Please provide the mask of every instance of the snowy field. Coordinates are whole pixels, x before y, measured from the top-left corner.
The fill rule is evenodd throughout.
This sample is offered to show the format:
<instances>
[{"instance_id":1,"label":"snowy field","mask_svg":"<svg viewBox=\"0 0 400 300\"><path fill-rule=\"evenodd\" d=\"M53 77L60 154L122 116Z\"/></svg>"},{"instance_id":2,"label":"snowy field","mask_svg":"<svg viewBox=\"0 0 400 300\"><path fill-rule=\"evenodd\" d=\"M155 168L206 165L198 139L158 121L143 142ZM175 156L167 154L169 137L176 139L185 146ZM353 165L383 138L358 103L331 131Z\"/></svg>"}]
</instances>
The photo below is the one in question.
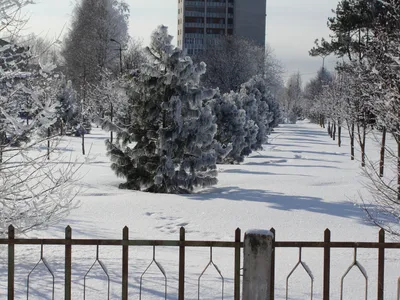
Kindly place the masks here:
<instances>
[{"instance_id":1,"label":"snowy field","mask_svg":"<svg viewBox=\"0 0 400 300\"><path fill-rule=\"evenodd\" d=\"M303 122L296 125L282 125L270 136L270 144L266 145L264 150L253 154L241 165L219 165L219 182L217 186L191 195L160 195L117 189L123 179L117 178L109 166L110 162L105 153L104 141L109 135L95 128L92 133L86 137L87 147L91 149L80 172L82 177L79 183L82 189L77 199L79 207L58 224L47 229L29 233L30 237L64 238L64 229L68 224L73 228L73 238L112 239L121 239L123 226L130 227L130 239L179 239L179 227L186 227L186 240L210 240L233 241L235 228L240 227L243 233L250 228L267 229L274 227L277 233L277 240L293 240L322 241L324 230L328 227L332 232L332 241L377 241L379 230L367 221L362 210L352 203L363 188L359 162L349 160L348 138L344 138L343 147L339 148L328 136L325 130L316 125ZM26 299L26 280L28 273L39 259L40 246L16 246L16 273L17 299ZM187 249L186 299L198 299L198 277L209 261L209 249ZM96 253L95 246L77 247L73 248L73 299L83 299L83 277L94 261ZM152 259L152 247L130 247L129 299L139 299L140 276ZM111 281L111 299L121 299L121 247L105 246L100 248L100 258L107 267ZM277 249L276 266L276 299L285 299L286 276L298 261L298 249ZM168 299L177 299L178 253L176 248L158 247L155 256L165 269L168 280ZM332 250L331 299L340 299L340 279L353 259L353 249ZM64 247L44 246L44 255L54 270L56 285L55 299L63 299L64 261ZM213 259L220 269L225 279L224 299L233 299L233 250L213 249ZM387 250L385 299L395 299L397 279L400 275L400 250ZM311 269L315 278L313 299L322 299L322 249L303 249L303 259ZM369 277L368 292L370 300L376 298L377 250L365 250L359 249L358 260L366 269ZM142 299L164 299L163 277L152 267L143 281ZM32 276L29 299L50 299L49 286L50 276L40 267ZM106 299L107 281L96 267L88 276L86 299ZM221 283L216 272L209 271L201 281L201 299L221 299ZM303 270L294 274L290 282L290 299L309 299L310 282ZM359 273L352 271L345 282L345 299L364 299L364 281ZM79 156L80 138L67 138L65 151ZM0 286L0 295L6 294L6 248L4 248L0 266L3 270ZM379 153L377 146L367 145L368 153Z\"/></svg>"}]
</instances>

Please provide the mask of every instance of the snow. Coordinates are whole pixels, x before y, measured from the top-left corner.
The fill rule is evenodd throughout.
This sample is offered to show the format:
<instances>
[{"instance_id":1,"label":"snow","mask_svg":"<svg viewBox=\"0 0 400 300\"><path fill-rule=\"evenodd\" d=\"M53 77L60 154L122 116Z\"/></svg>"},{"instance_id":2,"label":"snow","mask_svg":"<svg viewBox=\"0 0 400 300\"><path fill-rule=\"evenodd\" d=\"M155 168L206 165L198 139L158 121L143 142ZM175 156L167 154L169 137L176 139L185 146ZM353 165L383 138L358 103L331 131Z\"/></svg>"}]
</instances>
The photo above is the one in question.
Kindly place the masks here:
<instances>
[{"instance_id":1,"label":"snow","mask_svg":"<svg viewBox=\"0 0 400 300\"><path fill-rule=\"evenodd\" d=\"M123 227L128 225L131 239L161 239L178 240L180 227L186 227L186 240L201 240L234 241L236 227L241 229L243 234L252 228L266 229L275 228L277 241L323 241L324 231L328 227L332 233L332 241L354 241L373 242L378 240L378 229L367 221L364 212L354 204L363 188L359 162L349 160L349 138L344 137L342 148L338 148L323 129L314 124L303 122L296 125L282 125L273 132L264 150L254 153L240 165L219 165L219 182L217 186L189 195L154 194L117 189L123 179L117 178L110 168L110 161L106 155L104 140L110 135L94 127L92 133L86 136L87 148L92 150L85 158L80 153L80 138L66 137L64 142L71 153L71 162L77 156L84 164L81 169L79 207L59 223L44 230L29 232L28 237L53 238L63 238L66 225L72 226L72 238L109 239L121 239ZM212 267L202 276L200 285L201 299L220 299L224 284L224 299L233 299L233 249L214 248L210 249L188 248L186 254L186 299L197 299L199 276L211 259L218 266L224 278L224 283ZM96 246L73 246L72 299L82 299L84 277L96 257ZM140 278L147 266L152 262L153 255L151 247L129 247L129 299L139 299ZM16 245L16 273L17 300L26 296L26 278L40 257L40 246L24 246ZM99 258L107 268L111 281L111 299L121 299L121 247L109 246L99 246ZM163 265L168 281L168 299L177 299L179 249L172 247L156 247L156 261ZM298 248L276 248L276 299L285 299L286 292L285 287L286 277L298 261ZM339 299L341 278L353 260L353 249L333 249L331 255L331 299ZM45 245L43 255L54 271L56 281L55 299L63 299L64 263L64 247ZM302 258L314 275L314 299L322 299L323 249L302 248ZM395 299L400 267L399 250L386 250L385 283L385 299ZM164 278L156 267L151 267L143 277L142 299L164 299ZM364 266L369 278L368 291L369 295L376 295L378 249L358 249L357 261ZM106 299L107 278L101 268L95 265L86 279L86 299ZM49 290L51 279L46 271L39 266L30 277L30 299L49 299L51 294ZM290 278L289 293L290 299L309 299L309 279L304 270L298 269ZM359 274L350 272L345 281L344 299L363 299L365 283ZM1 274L0 283L0 294L5 294L7 287L6 273L7 259L5 246L1 246L3 251L0 261ZM369 153L379 155L377 146L367 145Z\"/></svg>"},{"instance_id":2,"label":"snow","mask_svg":"<svg viewBox=\"0 0 400 300\"><path fill-rule=\"evenodd\" d=\"M269 236L273 237L273 233L272 232L268 230L254 229L250 229L248 230L247 230L245 234L248 235L254 235Z\"/></svg>"}]
</instances>

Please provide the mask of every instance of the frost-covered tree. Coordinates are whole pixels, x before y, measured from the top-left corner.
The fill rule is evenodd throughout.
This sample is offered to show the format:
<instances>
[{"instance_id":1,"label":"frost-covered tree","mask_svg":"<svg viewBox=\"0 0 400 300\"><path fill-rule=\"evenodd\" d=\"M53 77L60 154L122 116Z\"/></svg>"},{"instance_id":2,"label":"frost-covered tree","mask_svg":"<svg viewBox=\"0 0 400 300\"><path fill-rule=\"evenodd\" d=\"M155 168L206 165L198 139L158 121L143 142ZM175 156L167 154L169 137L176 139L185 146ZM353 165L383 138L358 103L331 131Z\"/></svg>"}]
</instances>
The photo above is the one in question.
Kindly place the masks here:
<instances>
[{"instance_id":1,"label":"frost-covered tree","mask_svg":"<svg viewBox=\"0 0 400 300\"><path fill-rule=\"evenodd\" d=\"M74 9L72 25L65 39L62 54L64 58L68 77L73 83L78 92L86 83L95 84L101 75L100 70L104 68L111 70L115 70L116 75L119 73L119 54L117 50L117 46L114 41L118 41L124 47L128 40L128 23L129 13L128 6L124 1L104 0L80 0Z\"/></svg>"},{"instance_id":2,"label":"frost-covered tree","mask_svg":"<svg viewBox=\"0 0 400 300\"><path fill-rule=\"evenodd\" d=\"M29 4L35 3L33 0L0 0L0 34L1 38L5 39L10 42L14 42L18 37L20 32L26 23L27 19L21 13L22 8Z\"/></svg>"},{"instance_id":3,"label":"frost-covered tree","mask_svg":"<svg viewBox=\"0 0 400 300\"><path fill-rule=\"evenodd\" d=\"M57 93L56 97L60 104L57 110L58 119L57 126L59 129L61 135L68 134L72 133L79 123L79 107L77 101L77 94L72 85L71 81L62 76L59 84L57 89Z\"/></svg>"},{"instance_id":4,"label":"frost-covered tree","mask_svg":"<svg viewBox=\"0 0 400 300\"><path fill-rule=\"evenodd\" d=\"M218 163L231 164L241 163L244 159L243 150L247 145L246 140L246 126L247 118L245 110L238 107L239 99L239 94L232 91L223 95L218 94L208 103L212 108L216 119L217 131L215 138L221 146L228 153L219 153L218 158Z\"/></svg>"},{"instance_id":5,"label":"frost-covered tree","mask_svg":"<svg viewBox=\"0 0 400 300\"><path fill-rule=\"evenodd\" d=\"M144 48L141 41L133 38L130 38L126 50L124 51L123 60L123 70L127 70L128 73L135 70L139 69L142 64L146 62L146 57L144 52Z\"/></svg>"},{"instance_id":6,"label":"frost-covered tree","mask_svg":"<svg viewBox=\"0 0 400 300\"><path fill-rule=\"evenodd\" d=\"M271 92L268 87L264 77L260 75L256 75L247 82L242 85L242 88L246 90L246 93L254 95L257 101L257 113L248 115L255 123L258 127L257 142L252 147L253 150L258 150L262 149L262 145L267 143L267 137L272 131L272 129L278 125L280 121L280 110L279 105L276 99Z\"/></svg>"},{"instance_id":7,"label":"frost-covered tree","mask_svg":"<svg viewBox=\"0 0 400 300\"><path fill-rule=\"evenodd\" d=\"M238 93L238 97L236 99L238 108L243 109L246 113L246 122L244 127L245 133L245 141L246 145L242 151L241 155L246 156L250 155L254 147L257 143L257 139L259 128L256 123L256 119L258 115L258 101L255 95L251 93L247 93L246 89L242 87Z\"/></svg>"},{"instance_id":8,"label":"frost-covered tree","mask_svg":"<svg viewBox=\"0 0 400 300\"><path fill-rule=\"evenodd\" d=\"M8 88L2 90L0 97L0 117L1 123L7 125L1 129L2 143L1 141L0 179L0 234L5 234L9 225L13 224L18 232L24 232L39 226L44 226L66 215L73 206L73 200L76 194L76 190L74 186L74 178L77 168L73 163L62 165L54 163L61 158L55 151L55 145L57 141L49 131L56 122L58 102L55 97L56 91L52 89L53 85L49 82L47 88L44 84L36 85L38 78L34 80L30 77L37 76L42 76L44 82L53 80L44 72L34 73L28 72L10 71L0 67L0 82L4 83ZM20 118L20 112L18 104L18 93L23 93L25 97L31 97L31 119L29 123ZM46 145L47 151L43 153L36 150ZM54 157L50 158L50 153L54 153Z\"/></svg>"},{"instance_id":9,"label":"frost-covered tree","mask_svg":"<svg viewBox=\"0 0 400 300\"><path fill-rule=\"evenodd\" d=\"M202 78L202 82L205 86L209 86L215 88L219 88L222 93L239 90L241 85L252 77L258 74L262 74L264 70L264 49L258 46L253 42L237 36L222 36L213 44L207 45L207 49L196 58L200 61L204 61L207 65L207 72Z\"/></svg>"},{"instance_id":10,"label":"frost-covered tree","mask_svg":"<svg viewBox=\"0 0 400 300\"><path fill-rule=\"evenodd\" d=\"M49 160L49 152L56 153L53 143L54 138L41 138L40 133L53 125L56 120L56 112L57 102L53 96L56 92L45 88L47 82L49 87L54 85L50 82L55 78L48 73L51 69L48 65L37 66L31 70L23 69L28 65L29 53L25 48L18 47L10 43L0 48L0 185L0 235L5 234L9 225L13 224L18 232L25 232L39 226L44 226L66 215L73 206L73 200L76 194L76 190L74 186L74 177L77 169L75 164L57 164L59 157ZM32 1L0 0L0 32L17 33L24 22L18 18L19 9ZM21 118L23 110L29 108L31 116L30 123ZM44 153L38 150L45 144L49 145L49 141L51 148ZM29 99L29 105L21 104L22 96Z\"/></svg>"},{"instance_id":11,"label":"frost-covered tree","mask_svg":"<svg viewBox=\"0 0 400 300\"><path fill-rule=\"evenodd\" d=\"M282 107L284 114L285 121L294 124L296 123L298 118L302 116L302 111L301 109L303 104L301 76L299 72L291 75L286 85L285 94L283 100Z\"/></svg>"},{"instance_id":12,"label":"frost-covered tree","mask_svg":"<svg viewBox=\"0 0 400 300\"><path fill-rule=\"evenodd\" d=\"M367 185L371 194L363 199L367 202L365 208L374 223L391 233L400 236L400 111L400 33L400 4L396 1L390 0L385 2L387 14L380 17L385 20L384 24L377 23L375 29L376 34L370 42L366 52L364 67L357 72L359 78L363 81L364 91L372 99L370 109L374 115L377 123L383 131L379 164L369 160L365 173L368 179ZM385 131L391 134L395 142L395 147L385 144ZM383 174L383 160L384 156L388 171Z\"/></svg>"},{"instance_id":13,"label":"frost-covered tree","mask_svg":"<svg viewBox=\"0 0 400 300\"><path fill-rule=\"evenodd\" d=\"M321 102L325 99L321 96L324 90L324 88L330 84L332 80L332 74L323 67L318 71L317 75L313 78L306 84L303 92L304 100L302 109L303 109L304 114L311 122L318 123L321 127L324 126L325 120L324 110L324 106Z\"/></svg>"},{"instance_id":14,"label":"frost-covered tree","mask_svg":"<svg viewBox=\"0 0 400 300\"><path fill-rule=\"evenodd\" d=\"M128 93L133 107L131 122L128 128L117 133L118 143L107 143L108 151L112 161L112 168L118 176L124 177L127 181L120 187L158 193L187 193L193 191L195 187L204 187L212 185L217 182L216 162L217 158L216 151L217 144L214 138L217 129L211 108L204 104L215 95L215 90L206 89L199 86L200 77L205 71L205 63L197 65L193 63L190 57L184 56L180 50L171 45L172 38L168 33L167 27L161 26L152 33L150 45L147 49L148 63L144 64L137 75L132 80Z\"/></svg>"}]
</instances>

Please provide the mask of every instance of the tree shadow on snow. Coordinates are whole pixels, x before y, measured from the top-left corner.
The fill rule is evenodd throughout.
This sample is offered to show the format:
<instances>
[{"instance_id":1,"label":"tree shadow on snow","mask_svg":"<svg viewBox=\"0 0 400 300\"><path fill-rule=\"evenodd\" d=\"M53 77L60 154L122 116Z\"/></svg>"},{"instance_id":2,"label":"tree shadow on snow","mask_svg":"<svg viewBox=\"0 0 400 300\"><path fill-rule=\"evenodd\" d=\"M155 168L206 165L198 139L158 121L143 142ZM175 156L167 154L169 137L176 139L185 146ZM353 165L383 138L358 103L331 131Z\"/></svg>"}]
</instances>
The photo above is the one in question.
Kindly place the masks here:
<instances>
[{"instance_id":1,"label":"tree shadow on snow","mask_svg":"<svg viewBox=\"0 0 400 300\"><path fill-rule=\"evenodd\" d=\"M253 202L259 202L264 203L271 209L290 211L308 211L314 213L346 218L355 219L359 221L360 223L372 225L368 220L363 210L349 201L327 202L321 198L315 197L295 195L287 195L279 193L256 189L246 189L233 186L206 190L199 193L185 196L189 199L203 201L211 201L215 199L223 199L232 201Z\"/></svg>"},{"instance_id":2,"label":"tree shadow on snow","mask_svg":"<svg viewBox=\"0 0 400 300\"><path fill-rule=\"evenodd\" d=\"M248 170L240 169L228 169L230 170L226 170L219 172L221 173L240 174L258 175L262 175L281 176L288 176L307 177L314 177L310 175L300 174L294 174L278 173L259 171Z\"/></svg>"},{"instance_id":3,"label":"tree shadow on snow","mask_svg":"<svg viewBox=\"0 0 400 300\"><path fill-rule=\"evenodd\" d=\"M319 164L321 165L303 164L284 164L285 167L305 168L317 168L334 169L338 169L338 167L334 166L325 165ZM282 162L279 162L268 161L264 162L249 162L244 164L244 165L255 166L282 166Z\"/></svg>"},{"instance_id":4,"label":"tree shadow on snow","mask_svg":"<svg viewBox=\"0 0 400 300\"><path fill-rule=\"evenodd\" d=\"M292 138L288 137L284 139L290 141L294 142L298 142L310 144L325 145L332 145L332 143L330 142L321 141L320 139L306 138L298 137L300 138Z\"/></svg>"}]
</instances>

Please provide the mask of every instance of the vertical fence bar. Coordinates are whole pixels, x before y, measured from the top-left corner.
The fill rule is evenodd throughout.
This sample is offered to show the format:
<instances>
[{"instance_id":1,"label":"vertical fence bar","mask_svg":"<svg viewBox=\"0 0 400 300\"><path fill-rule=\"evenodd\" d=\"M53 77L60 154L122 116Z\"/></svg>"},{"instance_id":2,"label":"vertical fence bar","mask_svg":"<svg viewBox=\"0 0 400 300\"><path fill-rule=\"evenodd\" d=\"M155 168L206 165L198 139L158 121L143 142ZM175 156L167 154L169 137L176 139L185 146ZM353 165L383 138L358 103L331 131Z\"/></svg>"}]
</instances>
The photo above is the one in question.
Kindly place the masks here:
<instances>
[{"instance_id":1,"label":"vertical fence bar","mask_svg":"<svg viewBox=\"0 0 400 300\"><path fill-rule=\"evenodd\" d=\"M65 300L72 300L71 289L72 266L72 247L71 243L67 243L72 239L72 230L70 226L65 227L65 237L66 241L65 248Z\"/></svg>"},{"instance_id":2,"label":"vertical fence bar","mask_svg":"<svg viewBox=\"0 0 400 300\"><path fill-rule=\"evenodd\" d=\"M327 228L324 233L324 242L326 243L324 247L324 265L323 286L323 300L329 300L330 298L330 274L331 254L331 248L329 244L331 241L331 231Z\"/></svg>"},{"instance_id":3,"label":"vertical fence bar","mask_svg":"<svg viewBox=\"0 0 400 300\"><path fill-rule=\"evenodd\" d=\"M379 248L378 261L378 280L377 295L377 299L379 300L383 300L384 298L384 275L385 255L385 248L381 247L383 248ZM382 228L379 232L379 243L385 243L385 232Z\"/></svg>"},{"instance_id":4,"label":"vertical fence bar","mask_svg":"<svg viewBox=\"0 0 400 300\"><path fill-rule=\"evenodd\" d=\"M241 229L237 228L235 232L235 250L234 273L234 300L240 300L240 279L241 259L241 248L240 244L241 240Z\"/></svg>"},{"instance_id":5,"label":"vertical fence bar","mask_svg":"<svg viewBox=\"0 0 400 300\"><path fill-rule=\"evenodd\" d=\"M179 295L178 299L180 300L184 300L185 288L185 244L184 246L185 238L185 228L181 226L180 231L180 240L181 244L179 247L179 291Z\"/></svg>"},{"instance_id":6,"label":"vertical fence bar","mask_svg":"<svg viewBox=\"0 0 400 300\"><path fill-rule=\"evenodd\" d=\"M273 233L272 247L273 247L271 259L271 273L270 292L270 300L274 300L275 284L275 257L276 249L274 244L276 239L276 230L273 228L272 227L270 231Z\"/></svg>"},{"instance_id":7,"label":"vertical fence bar","mask_svg":"<svg viewBox=\"0 0 400 300\"><path fill-rule=\"evenodd\" d=\"M123 229L123 240L125 243L122 247L122 300L128 300L128 277L129 271L128 273L129 263L129 247L127 243L129 239L129 229L126 225Z\"/></svg>"},{"instance_id":8,"label":"vertical fence bar","mask_svg":"<svg viewBox=\"0 0 400 300\"><path fill-rule=\"evenodd\" d=\"M8 245L8 300L13 300L14 298L14 283L15 263L15 244L10 241ZM8 239L12 241L15 237L15 228L11 224L8 229Z\"/></svg>"}]
</instances>

